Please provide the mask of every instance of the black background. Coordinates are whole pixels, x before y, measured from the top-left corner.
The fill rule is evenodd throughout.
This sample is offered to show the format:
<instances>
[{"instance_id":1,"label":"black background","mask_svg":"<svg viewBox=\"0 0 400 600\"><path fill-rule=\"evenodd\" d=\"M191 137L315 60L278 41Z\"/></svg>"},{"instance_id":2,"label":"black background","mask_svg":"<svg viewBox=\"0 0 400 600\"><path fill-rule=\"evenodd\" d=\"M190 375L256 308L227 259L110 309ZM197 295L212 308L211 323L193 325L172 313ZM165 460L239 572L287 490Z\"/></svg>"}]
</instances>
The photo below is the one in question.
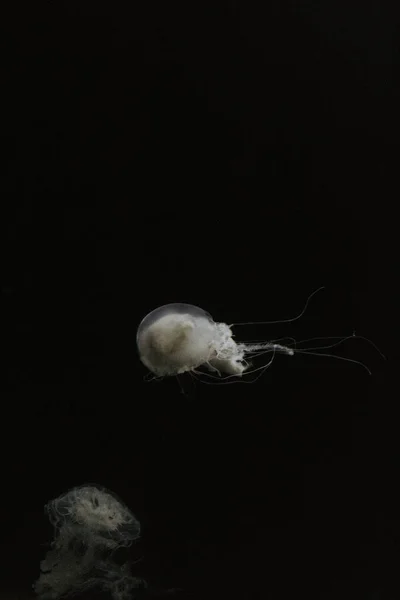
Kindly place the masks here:
<instances>
[{"instance_id":1,"label":"black background","mask_svg":"<svg viewBox=\"0 0 400 600\"><path fill-rule=\"evenodd\" d=\"M2 277L4 372L1 454L2 510L1 535L3 597L28 597L51 533L42 510L45 503L75 485L95 481L120 495L142 522L142 540L131 550L130 559L142 558L134 570L155 589L181 588L177 598L399 598L397 388L390 376L397 319L396 280L398 117L396 19L383 2L324 1L320 3L269 2L263 9L257 3L215 2L211 8L201 3L63 3L24 6L4 18L3 112L7 170L2 186L6 267ZM368 343L351 339L334 353L366 363L373 375L354 364L313 356L278 357L271 368L253 384L214 386L183 379L184 395L175 379L148 383L136 352L135 337L139 321L153 308L169 302L189 302L208 310L218 322L267 321L298 315L310 293L323 284L327 288L314 297L303 319L290 324L237 328L238 340L361 334L373 340L389 358L384 362Z\"/></svg>"}]
</instances>

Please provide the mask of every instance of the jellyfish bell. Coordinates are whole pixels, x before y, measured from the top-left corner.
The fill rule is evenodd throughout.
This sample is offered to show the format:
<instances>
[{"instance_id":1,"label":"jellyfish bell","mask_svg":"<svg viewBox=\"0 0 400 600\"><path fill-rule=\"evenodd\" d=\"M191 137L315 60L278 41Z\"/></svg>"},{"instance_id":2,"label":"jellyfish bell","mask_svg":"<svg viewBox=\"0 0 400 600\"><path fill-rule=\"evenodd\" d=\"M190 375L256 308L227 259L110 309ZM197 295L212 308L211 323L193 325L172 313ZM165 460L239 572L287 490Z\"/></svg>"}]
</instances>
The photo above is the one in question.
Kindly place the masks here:
<instances>
[{"instance_id":1,"label":"jellyfish bell","mask_svg":"<svg viewBox=\"0 0 400 600\"><path fill-rule=\"evenodd\" d=\"M71 489L66 493L48 503L45 508L50 521L56 529L69 528L75 532L79 529L81 535L97 535L97 540L109 546L128 546L136 539L140 537L140 523L129 509L115 493L97 485L88 484Z\"/></svg>"},{"instance_id":2,"label":"jellyfish bell","mask_svg":"<svg viewBox=\"0 0 400 600\"><path fill-rule=\"evenodd\" d=\"M176 375L193 370L210 360L213 354L213 341L215 337L215 324L211 315L199 307L190 304L180 303L172 303L157 308L148 314L140 323L137 333L137 343L140 359L149 370L157 376Z\"/></svg>"}]
</instances>

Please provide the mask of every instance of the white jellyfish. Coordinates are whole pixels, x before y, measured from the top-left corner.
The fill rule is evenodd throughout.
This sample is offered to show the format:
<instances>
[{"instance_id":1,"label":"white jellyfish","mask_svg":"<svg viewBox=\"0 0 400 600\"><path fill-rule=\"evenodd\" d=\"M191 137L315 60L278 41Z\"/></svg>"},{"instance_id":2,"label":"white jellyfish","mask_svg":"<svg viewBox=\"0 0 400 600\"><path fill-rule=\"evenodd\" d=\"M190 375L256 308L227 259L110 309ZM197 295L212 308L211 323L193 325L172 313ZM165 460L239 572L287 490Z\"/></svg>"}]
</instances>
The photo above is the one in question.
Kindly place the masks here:
<instances>
[{"instance_id":1,"label":"white jellyfish","mask_svg":"<svg viewBox=\"0 0 400 600\"><path fill-rule=\"evenodd\" d=\"M142 580L132 576L128 565L115 562L112 556L118 548L127 547L140 536L140 524L131 512L113 493L97 486L85 485L73 489L48 503L45 509L55 530L55 536L50 549L45 558L41 563L41 573L33 588L40 600L54 600L96 587L109 592L115 600L127 600L131 598L134 589L144 584Z\"/></svg>"},{"instance_id":2,"label":"white jellyfish","mask_svg":"<svg viewBox=\"0 0 400 600\"><path fill-rule=\"evenodd\" d=\"M321 353L322 350L335 346L350 338L364 338L354 335L337 338L314 338L305 342L315 342L319 340L330 341L329 345L322 345L316 347L298 348L298 344L294 340L287 345L277 343L281 340L252 343L235 341L232 329L233 325L257 325L257 323L239 323L231 325L221 322L215 322L211 315L199 307L190 304L173 303L159 307L148 314L140 323L137 333L137 345L140 358L143 363L157 378L165 376L179 375L186 372L204 374L203 367L215 374L208 377L228 379L238 381L245 374L265 371L271 364L276 353L281 353L292 356L296 353L330 356L358 364L369 370L364 364L352 359ZM301 313L296 318L269 322L274 323L292 322L300 318L304 313L312 296L323 288L318 289L310 295ZM254 369L249 361L259 355L268 355L267 361Z\"/></svg>"}]
</instances>

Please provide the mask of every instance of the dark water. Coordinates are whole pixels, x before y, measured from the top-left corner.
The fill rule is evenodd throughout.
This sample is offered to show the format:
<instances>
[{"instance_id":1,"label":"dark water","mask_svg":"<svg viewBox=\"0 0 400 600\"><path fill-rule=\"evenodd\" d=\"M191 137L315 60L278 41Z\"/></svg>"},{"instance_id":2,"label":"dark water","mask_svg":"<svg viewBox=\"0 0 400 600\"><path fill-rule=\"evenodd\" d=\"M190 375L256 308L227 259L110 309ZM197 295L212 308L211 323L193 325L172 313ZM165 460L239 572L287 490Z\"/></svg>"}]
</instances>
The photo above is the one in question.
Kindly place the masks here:
<instances>
[{"instance_id":1,"label":"dark water","mask_svg":"<svg viewBox=\"0 0 400 600\"><path fill-rule=\"evenodd\" d=\"M3 184L6 267L2 276L3 307L2 480L2 596L28 599L53 533L42 509L47 502L73 487L93 481L114 491L141 521L142 538L126 552L134 574L149 582L148 594L177 587L177 598L287 598L305 594L309 598L398 598L398 455L396 384L393 377L396 319L396 217L398 146L397 88L393 14L383 4L327 2L319 7L271 3L266 7L215 2L213 10L201 5L156 4L137 8L127 4L47 5L9 16L3 27L6 47L4 90L7 152ZM314 298L302 319L291 324L246 326L236 332L240 340L359 335L372 339L389 358L385 363L369 344L351 339L333 353L363 362L372 372L339 360L310 356L278 356L269 370L252 385L209 386L187 378L148 383L135 349L136 329L142 318L156 307L172 302L196 304L224 323L286 319L299 313L310 293L323 284L327 288Z\"/></svg>"}]
</instances>

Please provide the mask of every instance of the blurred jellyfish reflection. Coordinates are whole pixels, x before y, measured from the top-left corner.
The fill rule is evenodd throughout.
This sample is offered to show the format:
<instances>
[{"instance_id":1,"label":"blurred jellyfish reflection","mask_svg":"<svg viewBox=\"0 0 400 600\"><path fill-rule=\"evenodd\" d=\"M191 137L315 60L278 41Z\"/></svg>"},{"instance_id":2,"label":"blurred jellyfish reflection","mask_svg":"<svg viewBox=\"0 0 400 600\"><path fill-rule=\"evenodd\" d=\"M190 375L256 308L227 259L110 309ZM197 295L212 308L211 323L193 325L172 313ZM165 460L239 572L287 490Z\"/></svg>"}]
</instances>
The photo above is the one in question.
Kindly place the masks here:
<instances>
[{"instance_id":1,"label":"blurred jellyfish reflection","mask_svg":"<svg viewBox=\"0 0 400 600\"><path fill-rule=\"evenodd\" d=\"M54 537L50 549L41 564L41 573L33 588L40 600L54 600L93 588L109 592L115 600L128 600L134 597L135 589L144 585L144 581L131 575L129 565L116 560L115 552L122 547L127 547L140 536L140 524L130 510L113 493L98 486L84 485L73 489L48 503L45 508L51 523L54 527Z\"/></svg>"}]
</instances>

